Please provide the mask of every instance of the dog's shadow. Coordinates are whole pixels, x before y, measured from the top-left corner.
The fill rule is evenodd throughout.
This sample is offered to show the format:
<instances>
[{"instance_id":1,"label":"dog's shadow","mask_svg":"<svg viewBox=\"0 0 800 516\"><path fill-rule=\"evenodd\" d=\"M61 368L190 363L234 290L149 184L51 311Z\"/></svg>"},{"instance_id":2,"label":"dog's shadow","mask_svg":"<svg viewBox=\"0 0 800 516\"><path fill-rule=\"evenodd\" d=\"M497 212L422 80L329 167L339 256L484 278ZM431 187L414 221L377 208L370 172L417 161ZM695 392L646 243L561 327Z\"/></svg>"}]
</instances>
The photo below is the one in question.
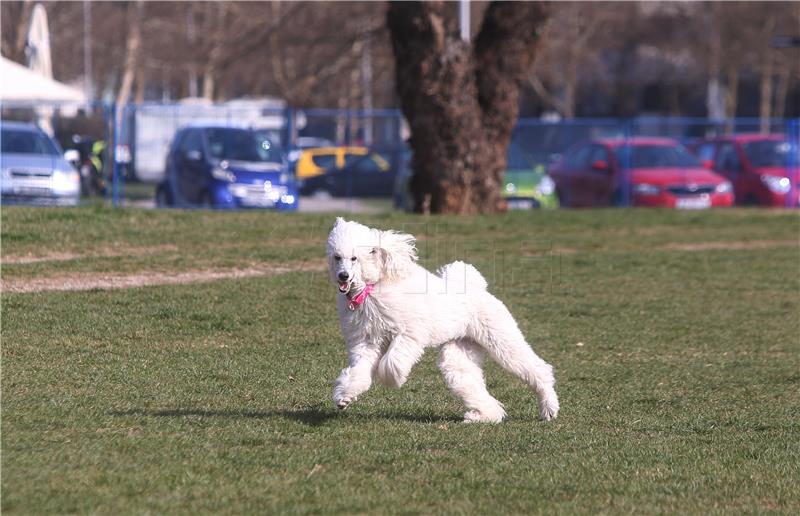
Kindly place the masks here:
<instances>
[{"instance_id":1,"label":"dog's shadow","mask_svg":"<svg viewBox=\"0 0 800 516\"><path fill-rule=\"evenodd\" d=\"M346 418L349 419L356 418L368 420L382 419L418 423L454 423L462 420L458 417L431 413L425 414L413 414L394 412L367 413L339 411L333 409L315 408L308 408L289 410L260 411L244 410L212 410L193 408L144 409L135 408L121 411L108 411L109 416L122 417L137 416L142 417L165 418L208 418L259 419L264 420L285 419L292 420L307 426L315 427L323 425L331 420Z\"/></svg>"}]
</instances>

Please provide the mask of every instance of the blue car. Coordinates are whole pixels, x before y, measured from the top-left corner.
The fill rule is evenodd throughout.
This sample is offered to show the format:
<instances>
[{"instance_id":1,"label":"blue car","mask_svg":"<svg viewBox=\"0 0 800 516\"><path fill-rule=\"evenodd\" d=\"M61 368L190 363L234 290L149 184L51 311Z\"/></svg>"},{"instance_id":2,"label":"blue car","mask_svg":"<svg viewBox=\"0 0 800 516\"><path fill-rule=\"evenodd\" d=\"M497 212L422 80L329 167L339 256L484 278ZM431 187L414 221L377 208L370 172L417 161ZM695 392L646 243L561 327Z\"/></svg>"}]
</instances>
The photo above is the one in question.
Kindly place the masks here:
<instances>
[{"instance_id":1,"label":"blue car","mask_svg":"<svg viewBox=\"0 0 800 516\"><path fill-rule=\"evenodd\" d=\"M296 211L298 204L298 195L294 179L289 171L285 155L275 134L265 130L215 125L195 125L180 129L172 141L166 162L165 177L156 190L156 205L160 207L173 206L233 209L240 208L269 208L284 211Z\"/></svg>"},{"instance_id":2,"label":"blue car","mask_svg":"<svg viewBox=\"0 0 800 516\"><path fill-rule=\"evenodd\" d=\"M32 124L13 122L2 120L0 124L0 185L3 203L16 203L58 205L76 205L80 202L81 182L79 173L63 154L57 143L38 127Z\"/></svg>"}]
</instances>

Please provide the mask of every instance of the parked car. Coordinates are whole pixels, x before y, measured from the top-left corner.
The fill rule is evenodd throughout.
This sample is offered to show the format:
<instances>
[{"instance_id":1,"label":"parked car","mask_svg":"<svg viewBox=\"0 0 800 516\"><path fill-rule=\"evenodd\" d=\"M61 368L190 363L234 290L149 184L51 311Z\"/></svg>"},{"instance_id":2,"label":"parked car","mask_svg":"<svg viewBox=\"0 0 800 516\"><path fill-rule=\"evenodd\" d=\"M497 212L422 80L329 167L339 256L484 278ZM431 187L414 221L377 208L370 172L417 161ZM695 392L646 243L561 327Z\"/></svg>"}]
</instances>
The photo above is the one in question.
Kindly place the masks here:
<instances>
[{"instance_id":1,"label":"parked car","mask_svg":"<svg viewBox=\"0 0 800 516\"><path fill-rule=\"evenodd\" d=\"M693 147L694 151L707 167L724 176L733 184L737 204L772 206L798 206L800 202L800 154L798 141L793 143L785 136L780 134L767 135L759 134L738 134L722 137L710 138L697 143Z\"/></svg>"},{"instance_id":2,"label":"parked car","mask_svg":"<svg viewBox=\"0 0 800 516\"><path fill-rule=\"evenodd\" d=\"M80 200L81 183L79 173L69 161L76 156L65 156L57 142L34 124L2 121L0 125L0 167L2 174L0 181L3 202L20 202L40 204L77 205Z\"/></svg>"},{"instance_id":3,"label":"parked car","mask_svg":"<svg viewBox=\"0 0 800 516\"><path fill-rule=\"evenodd\" d=\"M512 141L509 147L504 181L503 194L507 201L509 209L520 209L553 208L558 207L558 199L555 192L555 182L546 174L543 165L536 165L533 160L517 143Z\"/></svg>"},{"instance_id":4,"label":"parked car","mask_svg":"<svg viewBox=\"0 0 800 516\"><path fill-rule=\"evenodd\" d=\"M302 180L300 191L302 195L315 195L322 194L337 197L390 197L394 190L395 181L399 171L408 166L408 160L411 154L405 146L397 146L370 149L365 155L354 154L345 156L345 161L343 167L332 167L320 174Z\"/></svg>"},{"instance_id":5,"label":"parked car","mask_svg":"<svg viewBox=\"0 0 800 516\"><path fill-rule=\"evenodd\" d=\"M156 205L161 206L197 206L213 208L274 208L280 210L297 210L298 197L295 184L291 175L283 152L272 134L266 131L241 127L209 125L196 125L179 129L172 142L167 157L165 179L156 188Z\"/></svg>"},{"instance_id":6,"label":"parked car","mask_svg":"<svg viewBox=\"0 0 800 516\"><path fill-rule=\"evenodd\" d=\"M288 159L291 167L296 167L296 164L303 152L307 149L325 147L335 147L334 143L326 138L305 136L296 137L292 150L288 154Z\"/></svg>"},{"instance_id":7,"label":"parked car","mask_svg":"<svg viewBox=\"0 0 800 516\"><path fill-rule=\"evenodd\" d=\"M322 174L327 170L332 169L339 169L343 168L352 161L368 154L370 150L366 147L358 146L344 146L334 147L324 147L306 148L300 154L295 165L295 172L298 180L302 180Z\"/></svg>"},{"instance_id":8,"label":"parked car","mask_svg":"<svg viewBox=\"0 0 800 516\"><path fill-rule=\"evenodd\" d=\"M730 181L703 167L699 160L674 139L637 137L626 139L598 139L579 144L570 149L548 172L556 184L556 191L562 206L571 207L586 207L630 204L636 206L661 206L692 209L700 209L715 206L730 206L733 202L733 189Z\"/></svg>"}]
</instances>

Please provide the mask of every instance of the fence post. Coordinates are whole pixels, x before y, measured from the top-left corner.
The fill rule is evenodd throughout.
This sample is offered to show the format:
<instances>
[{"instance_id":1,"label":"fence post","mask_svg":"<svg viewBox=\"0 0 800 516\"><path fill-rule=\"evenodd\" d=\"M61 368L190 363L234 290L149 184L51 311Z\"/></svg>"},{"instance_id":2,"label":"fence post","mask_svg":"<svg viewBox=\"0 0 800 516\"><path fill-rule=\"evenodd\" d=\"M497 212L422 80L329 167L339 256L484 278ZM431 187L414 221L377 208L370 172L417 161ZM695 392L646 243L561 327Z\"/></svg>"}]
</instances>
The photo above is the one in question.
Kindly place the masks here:
<instances>
[{"instance_id":1,"label":"fence post","mask_svg":"<svg viewBox=\"0 0 800 516\"><path fill-rule=\"evenodd\" d=\"M112 190L111 195L113 207L118 207L117 190L117 184L119 172L119 165L118 146L120 125L117 118L117 104L112 102L110 110L112 124L112 131L110 141L110 146L112 150L111 154L112 160L111 166L112 178Z\"/></svg>"},{"instance_id":2,"label":"fence post","mask_svg":"<svg viewBox=\"0 0 800 516\"><path fill-rule=\"evenodd\" d=\"M798 153L800 153L800 119L789 119L786 123L786 136L789 147L787 155L787 168L790 185L789 193L786 197L785 204L787 208L796 208L800 207L800 184L798 184L798 169L800 166L800 160L798 160Z\"/></svg>"},{"instance_id":3,"label":"fence post","mask_svg":"<svg viewBox=\"0 0 800 516\"><path fill-rule=\"evenodd\" d=\"M630 164L630 160L632 153L631 143L630 141L633 131L633 123L632 119L628 119L623 122L623 129L624 139L623 148L627 147L629 148L628 152L624 153L625 158L625 162L623 165L624 174L623 175L623 192L624 206L628 207L632 206L631 191Z\"/></svg>"},{"instance_id":4,"label":"fence post","mask_svg":"<svg viewBox=\"0 0 800 516\"><path fill-rule=\"evenodd\" d=\"M286 141L284 150L287 156L291 154L294 146L294 112L292 107L287 105L284 112L285 120Z\"/></svg>"}]
</instances>

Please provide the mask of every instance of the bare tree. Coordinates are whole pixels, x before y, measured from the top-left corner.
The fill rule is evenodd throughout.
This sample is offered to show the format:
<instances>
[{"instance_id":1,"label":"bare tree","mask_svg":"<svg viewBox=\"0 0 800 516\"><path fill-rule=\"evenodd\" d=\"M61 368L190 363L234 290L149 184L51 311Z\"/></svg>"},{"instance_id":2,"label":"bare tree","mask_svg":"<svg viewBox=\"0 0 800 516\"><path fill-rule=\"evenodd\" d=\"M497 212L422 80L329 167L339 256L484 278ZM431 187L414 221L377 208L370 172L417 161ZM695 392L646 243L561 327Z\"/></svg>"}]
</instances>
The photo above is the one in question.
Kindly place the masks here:
<instances>
[{"instance_id":1,"label":"bare tree","mask_svg":"<svg viewBox=\"0 0 800 516\"><path fill-rule=\"evenodd\" d=\"M447 14L455 5L442 2L391 2L387 16L396 62L396 81L403 111L410 125L414 172L411 186L416 211L444 213L502 212L506 206L500 192L506 150L517 115L520 84L533 62L541 28L547 17L545 4L539 3L492 3L486 10L480 30L473 45L458 39L454 24Z\"/></svg>"},{"instance_id":2,"label":"bare tree","mask_svg":"<svg viewBox=\"0 0 800 516\"><path fill-rule=\"evenodd\" d=\"M566 118L573 118L576 113L576 106L579 82L593 73L597 73L596 66L602 46L598 44L601 30L607 31L617 17L616 13L609 11L606 5L600 3L582 2L566 2L553 5L551 15L545 25L542 36L542 49L528 75L529 84L544 101Z\"/></svg>"}]
</instances>

